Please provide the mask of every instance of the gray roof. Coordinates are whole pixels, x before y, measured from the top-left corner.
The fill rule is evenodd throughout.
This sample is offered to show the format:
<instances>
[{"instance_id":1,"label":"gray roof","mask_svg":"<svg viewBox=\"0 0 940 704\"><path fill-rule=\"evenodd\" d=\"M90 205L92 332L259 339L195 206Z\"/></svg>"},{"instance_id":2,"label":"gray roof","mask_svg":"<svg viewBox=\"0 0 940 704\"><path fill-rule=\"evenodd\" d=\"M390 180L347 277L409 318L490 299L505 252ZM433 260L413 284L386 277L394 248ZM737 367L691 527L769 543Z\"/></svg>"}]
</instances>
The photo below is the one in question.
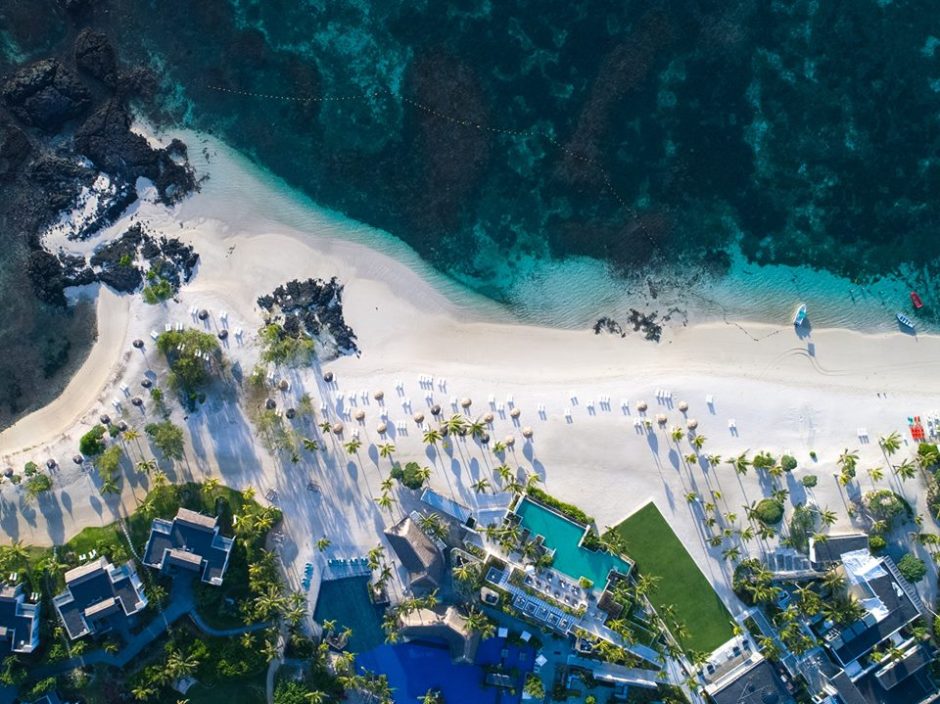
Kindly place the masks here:
<instances>
[{"instance_id":1,"label":"gray roof","mask_svg":"<svg viewBox=\"0 0 940 704\"><path fill-rule=\"evenodd\" d=\"M128 562L119 567L112 566L106 558L102 557L97 560L68 571L65 576L66 590L54 598L53 602L69 635L73 639L108 629L123 622L144 608L147 603L143 588L132 562Z\"/></svg>"},{"instance_id":2,"label":"gray roof","mask_svg":"<svg viewBox=\"0 0 940 704\"><path fill-rule=\"evenodd\" d=\"M156 569L165 570L174 567L189 571L201 572L201 581L216 585L221 584L227 565L233 543L233 539L220 536L217 518L204 515L181 507L172 521L154 519L143 557L144 564Z\"/></svg>"},{"instance_id":3,"label":"gray roof","mask_svg":"<svg viewBox=\"0 0 940 704\"><path fill-rule=\"evenodd\" d=\"M830 681L836 688L841 704L918 704L935 701L937 694L937 688L924 665L929 664L929 654L921 647L897 663L894 667L890 665L862 676L854 682L842 671ZM888 674L895 668L900 668L893 674Z\"/></svg>"},{"instance_id":4,"label":"gray roof","mask_svg":"<svg viewBox=\"0 0 940 704\"><path fill-rule=\"evenodd\" d=\"M3 585L0 589L0 656L4 656L11 652L24 653L32 652L38 644L39 612L39 605L26 603L22 585L13 586Z\"/></svg>"},{"instance_id":5,"label":"gray roof","mask_svg":"<svg viewBox=\"0 0 940 704\"><path fill-rule=\"evenodd\" d=\"M444 573L444 560L441 552L430 538L408 517L385 531L385 535L402 564L409 573L410 586L414 589L431 591L439 587Z\"/></svg>"},{"instance_id":6,"label":"gray roof","mask_svg":"<svg viewBox=\"0 0 940 704\"><path fill-rule=\"evenodd\" d=\"M715 704L792 704L794 700L773 665L766 660L761 660L738 677L710 695Z\"/></svg>"},{"instance_id":7,"label":"gray roof","mask_svg":"<svg viewBox=\"0 0 940 704\"><path fill-rule=\"evenodd\" d=\"M840 561L843 554L863 549L868 549L869 545L868 535L864 533L852 533L837 535L828 535L825 540L818 540L810 537L809 548L810 561L817 567L826 567Z\"/></svg>"}]
</instances>

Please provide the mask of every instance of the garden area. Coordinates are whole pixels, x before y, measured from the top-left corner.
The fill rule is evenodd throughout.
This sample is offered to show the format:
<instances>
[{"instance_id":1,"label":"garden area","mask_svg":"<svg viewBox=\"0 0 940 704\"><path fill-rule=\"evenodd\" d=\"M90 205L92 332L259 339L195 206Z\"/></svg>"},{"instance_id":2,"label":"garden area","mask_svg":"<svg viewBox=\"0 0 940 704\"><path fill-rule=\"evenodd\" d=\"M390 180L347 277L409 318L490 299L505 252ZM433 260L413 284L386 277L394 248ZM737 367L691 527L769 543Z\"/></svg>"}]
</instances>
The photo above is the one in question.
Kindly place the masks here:
<instances>
[{"instance_id":1,"label":"garden area","mask_svg":"<svg viewBox=\"0 0 940 704\"><path fill-rule=\"evenodd\" d=\"M623 545L626 552L634 561L638 575L658 578L655 588L649 591L648 598L657 611L674 610L676 622L683 628L673 629L673 634L685 650L709 652L733 636L730 614L655 505L650 503L612 529L618 543Z\"/></svg>"}]
</instances>

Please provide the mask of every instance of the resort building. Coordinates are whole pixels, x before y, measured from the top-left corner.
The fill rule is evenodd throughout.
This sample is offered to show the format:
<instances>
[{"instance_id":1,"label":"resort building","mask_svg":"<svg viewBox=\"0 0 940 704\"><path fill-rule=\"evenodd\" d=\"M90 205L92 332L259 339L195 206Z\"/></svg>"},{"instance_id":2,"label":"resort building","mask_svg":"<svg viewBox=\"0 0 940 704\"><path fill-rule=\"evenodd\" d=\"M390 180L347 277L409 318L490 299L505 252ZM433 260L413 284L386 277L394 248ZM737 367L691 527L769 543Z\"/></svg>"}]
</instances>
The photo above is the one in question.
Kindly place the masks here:
<instances>
[{"instance_id":1,"label":"resort building","mask_svg":"<svg viewBox=\"0 0 940 704\"><path fill-rule=\"evenodd\" d=\"M706 693L712 704L792 704L795 700L774 665L754 651L737 667L719 677L706 687Z\"/></svg>"},{"instance_id":2,"label":"resort building","mask_svg":"<svg viewBox=\"0 0 940 704\"><path fill-rule=\"evenodd\" d=\"M39 604L26 602L26 597L22 585L13 586L3 585L0 589L0 658L12 653L20 653L25 654L33 652L39 645Z\"/></svg>"},{"instance_id":3,"label":"resort building","mask_svg":"<svg viewBox=\"0 0 940 704\"><path fill-rule=\"evenodd\" d=\"M386 530L385 534L395 553L408 573L410 587L414 593L429 593L439 588L444 574L444 557L437 545L419 527L411 518L407 517L397 524Z\"/></svg>"},{"instance_id":4,"label":"resort building","mask_svg":"<svg viewBox=\"0 0 940 704\"><path fill-rule=\"evenodd\" d=\"M809 559L815 569L822 571L840 563L843 554L868 549L869 541L868 535L864 533L850 533L852 534L828 535L825 540L818 540L814 537L809 538Z\"/></svg>"},{"instance_id":5,"label":"resort building","mask_svg":"<svg viewBox=\"0 0 940 704\"><path fill-rule=\"evenodd\" d=\"M202 582L217 586L222 584L234 540L220 535L218 519L181 507L172 521L154 519L143 557L144 564L168 574L174 574L181 570L191 573L198 572Z\"/></svg>"},{"instance_id":6,"label":"resort building","mask_svg":"<svg viewBox=\"0 0 940 704\"><path fill-rule=\"evenodd\" d=\"M443 613L426 609L419 609L401 616L401 627L399 633L405 640L432 641L442 642L447 644L452 661L460 663L473 663L480 640L480 634L469 630L466 625L466 620L453 606L449 606Z\"/></svg>"},{"instance_id":7,"label":"resort building","mask_svg":"<svg viewBox=\"0 0 940 704\"><path fill-rule=\"evenodd\" d=\"M120 567L113 566L106 558L102 557L92 562L72 569L65 573L66 590L53 598L53 603L71 640L91 634L98 634L114 628L123 629L130 625L131 619L147 605L147 600L139 577L131 560Z\"/></svg>"}]
</instances>

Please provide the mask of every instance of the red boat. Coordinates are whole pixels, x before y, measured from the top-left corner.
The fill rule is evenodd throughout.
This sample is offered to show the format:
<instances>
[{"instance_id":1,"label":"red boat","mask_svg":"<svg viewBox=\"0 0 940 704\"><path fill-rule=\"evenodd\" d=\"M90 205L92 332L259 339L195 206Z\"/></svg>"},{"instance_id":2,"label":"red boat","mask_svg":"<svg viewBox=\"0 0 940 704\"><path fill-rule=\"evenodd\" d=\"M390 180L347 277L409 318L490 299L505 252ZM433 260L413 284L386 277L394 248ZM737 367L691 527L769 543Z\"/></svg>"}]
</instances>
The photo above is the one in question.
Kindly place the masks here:
<instances>
[{"instance_id":1,"label":"red boat","mask_svg":"<svg viewBox=\"0 0 940 704\"><path fill-rule=\"evenodd\" d=\"M915 309L919 309L923 307L923 302L919 295L913 291L909 294Z\"/></svg>"}]
</instances>

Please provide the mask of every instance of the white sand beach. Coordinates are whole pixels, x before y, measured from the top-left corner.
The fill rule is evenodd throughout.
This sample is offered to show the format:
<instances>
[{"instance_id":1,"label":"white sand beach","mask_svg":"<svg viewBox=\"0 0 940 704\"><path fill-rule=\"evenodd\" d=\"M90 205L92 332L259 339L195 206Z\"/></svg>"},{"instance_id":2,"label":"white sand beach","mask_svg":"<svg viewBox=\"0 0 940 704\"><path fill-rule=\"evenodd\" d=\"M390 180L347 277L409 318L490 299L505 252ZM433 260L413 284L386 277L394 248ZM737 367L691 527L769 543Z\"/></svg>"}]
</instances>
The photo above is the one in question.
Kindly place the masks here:
<instances>
[{"instance_id":1,"label":"white sand beach","mask_svg":"<svg viewBox=\"0 0 940 704\"><path fill-rule=\"evenodd\" d=\"M0 462L19 471L26 461L58 460L54 496L26 507L20 489L5 482L0 489L2 538L40 544L64 541L83 527L111 522L122 507L99 496L94 478L71 463L80 436L119 398L129 422L140 427L147 421L129 402L147 369L163 370L149 334L179 320L193 326L192 306L210 310L210 329L221 326L220 311L228 312L228 329L244 328L243 344L231 337L225 354L247 374L259 356L253 340L261 319L255 299L292 278L336 277L343 283L345 320L357 333L361 354L327 362L338 383L325 388L314 369L292 375L292 387L279 404L306 392L328 404L331 418L349 408L351 392L365 412L360 457L351 457L334 444L321 458L293 465L277 462L251 437L250 426L232 393L212 400L185 421L192 440L177 476L217 476L229 484L276 491L285 515L285 562L291 570L312 558L315 539L328 534L338 554L359 554L378 541L378 529L386 520L370 499L390 463L375 453L380 405L359 395L382 388L391 424L404 421L408 434L393 432L397 458L435 465L431 486L472 506L477 499L469 485L499 463L488 449L458 439L449 452L426 449L411 413L439 402L450 415L452 398L472 398L471 416L494 412L493 439L511 435L517 440L506 461L542 475L546 490L584 508L602 527L614 524L649 499L655 500L715 586L727 596L727 565L706 544L684 494L719 487L730 511L764 494L753 473L740 480L727 464L717 470L689 469L681 457L691 451L687 439L676 445L663 430L649 433L634 426L637 401L649 403L648 418L665 412L668 429L694 418L707 441L703 453L729 456L745 451L791 452L801 465L788 479L792 500L812 500L840 511L836 531L850 528L842 489L833 478L836 456L845 448L860 450L860 469L885 463L876 438L895 430L907 437L906 417L931 411L940 387L940 337L897 334L866 335L843 329L816 329L799 338L791 326L738 322L669 327L658 345L632 333L625 336L520 325L508 311L474 297L431 271L403 246L297 202L223 147L211 142L210 178L201 192L171 210L143 203L136 214L160 231L192 243L202 258L195 279L181 291L180 302L157 307L104 290L98 294L99 336L93 351L60 398L0 433ZM129 470L122 501L129 511L146 492L146 479ZM819 486L808 496L797 480L807 471L819 475ZM923 512L924 499L913 481L901 490ZM318 496L304 489L312 477L324 488ZM138 337L148 343L142 354L129 345ZM419 384L421 375L435 378L430 391ZM860 470L859 488L866 492L872 484ZM533 428L532 442L522 440L522 426ZM690 406L686 415L676 409L683 399ZM512 406L522 411L518 420L508 416ZM889 471L882 485L895 486Z\"/></svg>"}]
</instances>

